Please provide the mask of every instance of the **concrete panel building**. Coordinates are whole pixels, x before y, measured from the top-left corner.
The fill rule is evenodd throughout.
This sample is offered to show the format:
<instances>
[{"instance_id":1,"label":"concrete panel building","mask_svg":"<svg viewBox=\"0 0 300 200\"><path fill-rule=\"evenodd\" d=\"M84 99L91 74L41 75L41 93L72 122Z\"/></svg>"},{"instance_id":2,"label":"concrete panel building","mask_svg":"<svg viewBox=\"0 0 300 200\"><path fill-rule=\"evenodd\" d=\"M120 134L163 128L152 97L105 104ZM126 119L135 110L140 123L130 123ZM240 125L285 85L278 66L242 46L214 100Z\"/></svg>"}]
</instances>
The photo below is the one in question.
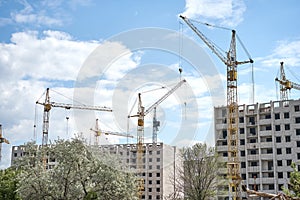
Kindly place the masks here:
<instances>
[{"instance_id":1,"label":"concrete panel building","mask_svg":"<svg viewBox=\"0 0 300 200\"><path fill-rule=\"evenodd\" d=\"M171 179L174 177L176 161L176 147L175 147L161 143L145 143L144 146L143 161L144 165L143 166L142 177L144 181L144 188L142 196L142 199L154 199L158 200L173 193L174 189ZM111 144L109 145L101 145L92 148L99 148L99 152L103 151L118 155L122 159L123 163L129 166L133 170L137 168L137 144ZM12 146L12 156L11 163L13 164L14 160L19 157L24 155L25 150L23 145L19 146ZM47 168L51 168L55 166L56 163L55 158L47 159Z\"/></svg>"},{"instance_id":2,"label":"concrete panel building","mask_svg":"<svg viewBox=\"0 0 300 200\"><path fill-rule=\"evenodd\" d=\"M260 103L249 105L239 105L239 146L240 170L242 179L242 183L250 189L260 191L276 194L281 191L282 186L286 187L292 171L291 165L293 162L297 164L298 169L300 169L300 107L300 100L291 100L287 101L273 101L266 103ZM227 110L225 106L223 107L215 107L214 112L215 138L216 148L219 154L223 157L225 162L227 161L227 120L226 122ZM218 199L224 199L229 194L222 194ZM226 168L222 172L226 177Z\"/></svg>"}]
</instances>

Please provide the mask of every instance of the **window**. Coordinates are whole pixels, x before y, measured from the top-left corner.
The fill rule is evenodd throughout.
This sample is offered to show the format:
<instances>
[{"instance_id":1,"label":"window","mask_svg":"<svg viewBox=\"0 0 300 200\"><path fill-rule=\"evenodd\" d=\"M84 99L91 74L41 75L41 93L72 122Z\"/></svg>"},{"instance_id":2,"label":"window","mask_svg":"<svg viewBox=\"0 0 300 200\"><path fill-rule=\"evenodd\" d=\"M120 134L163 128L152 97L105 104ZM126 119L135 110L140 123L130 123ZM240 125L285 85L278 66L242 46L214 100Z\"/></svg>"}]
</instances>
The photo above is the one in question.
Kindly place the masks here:
<instances>
[{"instance_id":1,"label":"window","mask_svg":"<svg viewBox=\"0 0 300 200\"><path fill-rule=\"evenodd\" d=\"M157 200L160 200L160 196L158 194L156 197Z\"/></svg>"},{"instance_id":2,"label":"window","mask_svg":"<svg viewBox=\"0 0 300 200\"><path fill-rule=\"evenodd\" d=\"M160 173L158 173L157 172L156 177L160 177Z\"/></svg>"},{"instance_id":3,"label":"window","mask_svg":"<svg viewBox=\"0 0 300 200\"><path fill-rule=\"evenodd\" d=\"M266 138L266 142L272 142L272 137L268 137L270 138Z\"/></svg>"},{"instance_id":4,"label":"window","mask_svg":"<svg viewBox=\"0 0 300 200\"><path fill-rule=\"evenodd\" d=\"M280 119L280 113L275 113L275 119Z\"/></svg>"},{"instance_id":5,"label":"window","mask_svg":"<svg viewBox=\"0 0 300 200\"><path fill-rule=\"evenodd\" d=\"M291 148L286 148L286 154L291 154Z\"/></svg>"},{"instance_id":6,"label":"window","mask_svg":"<svg viewBox=\"0 0 300 200\"><path fill-rule=\"evenodd\" d=\"M294 108L295 112L299 112L300 110L300 109L299 105L295 105Z\"/></svg>"},{"instance_id":7,"label":"window","mask_svg":"<svg viewBox=\"0 0 300 200\"><path fill-rule=\"evenodd\" d=\"M244 157L245 155L245 151L241 151L241 156Z\"/></svg>"},{"instance_id":8,"label":"window","mask_svg":"<svg viewBox=\"0 0 300 200\"><path fill-rule=\"evenodd\" d=\"M152 169L152 165L149 165L149 169L151 170Z\"/></svg>"},{"instance_id":9,"label":"window","mask_svg":"<svg viewBox=\"0 0 300 200\"><path fill-rule=\"evenodd\" d=\"M250 165L253 166L258 166L258 162L253 161L255 162L250 162Z\"/></svg>"},{"instance_id":10,"label":"window","mask_svg":"<svg viewBox=\"0 0 300 200\"><path fill-rule=\"evenodd\" d=\"M295 123L300 123L300 117L296 117L295 119Z\"/></svg>"},{"instance_id":11,"label":"window","mask_svg":"<svg viewBox=\"0 0 300 200\"><path fill-rule=\"evenodd\" d=\"M150 195L149 194L148 199L152 199L152 195Z\"/></svg>"},{"instance_id":12,"label":"window","mask_svg":"<svg viewBox=\"0 0 300 200\"><path fill-rule=\"evenodd\" d=\"M284 117L285 119L289 118L289 113L287 112L284 113Z\"/></svg>"},{"instance_id":13,"label":"window","mask_svg":"<svg viewBox=\"0 0 300 200\"><path fill-rule=\"evenodd\" d=\"M152 183L152 180L149 180L149 185L153 184Z\"/></svg>"},{"instance_id":14,"label":"window","mask_svg":"<svg viewBox=\"0 0 300 200\"><path fill-rule=\"evenodd\" d=\"M290 173L292 172L287 172L287 178L290 178Z\"/></svg>"},{"instance_id":15,"label":"window","mask_svg":"<svg viewBox=\"0 0 300 200\"><path fill-rule=\"evenodd\" d=\"M269 184L269 190L274 190L274 184Z\"/></svg>"},{"instance_id":16,"label":"window","mask_svg":"<svg viewBox=\"0 0 300 200\"><path fill-rule=\"evenodd\" d=\"M278 160L277 163L278 166L282 166L282 160Z\"/></svg>"},{"instance_id":17,"label":"window","mask_svg":"<svg viewBox=\"0 0 300 200\"><path fill-rule=\"evenodd\" d=\"M156 184L160 184L160 180L158 180L157 179Z\"/></svg>"},{"instance_id":18,"label":"window","mask_svg":"<svg viewBox=\"0 0 300 200\"><path fill-rule=\"evenodd\" d=\"M152 155L152 151L149 151L149 155Z\"/></svg>"},{"instance_id":19,"label":"window","mask_svg":"<svg viewBox=\"0 0 300 200\"><path fill-rule=\"evenodd\" d=\"M275 131L280 131L281 129L280 130L280 125L275 125Z\"/></svg>"},{"instance_id":20,"label":"window","mask_svg":"<svg viewBox=\"0 0 300 200\"><path fill-rule=\"evenodd\" d=\"M246 163L245 162L241 162L241 168L246 168Z\"/></svg>"},{"instance_id":21,"label":"window","mask_svg":"<svg viewBox=\"0 0 300 200\"><path fill-rule=\"evenodd\" d=\"M250 139L250 143L256 143L256 139Z\"/></svg>"},{"instance_id":22,"label":"window","mask_svg":"<svg viewBox=\"0 0 300 200\"><path fill-rule=\"evenodd\" d=\"M291 137L289 136L285 136L286 143L287 142L291 142Z\"/></svg>"},{"instance_id":23,"label":"window","mask_svg":"<svg viewBox=\"0 0 300 200\"><path fill-rule=\"evenodd\" d=\"M239 123L244 123L244 117L239 117Z\"/></svg>"},{"instance_id":24,"label":"window","mask_svg":"<svg viewBox=\"0 0 300 200\"><path fill-rule=\"evenodd\" d=\"M276 143L280 143L281 141L281 137L276 137Z\"/></svg>"},{"instance_id":25,"label":"window","mask_svg":"<svg viewBox=\"0 0 300 200\"><path fill-rule=\"evenodd\" d=\"M250 154L252 155L256 155L256 150L250 150Z\"/></svg>"},{"instance_id":26,"label":"window","mask_svg":"<svg viewBox=\"0 0 300 200\"><path fill-rule=\"evenodd\" d=\"M244 128L240 128L240 130L239 128L240 134L244 134L245 130L244 132Z\"/></svg>"},{"instance_id":27,"label":"window","mask_svg":"<svg viewBox=\"0 0 300 200\"><path fill-rule=\"evenodd\" d=\"M267 125L266 128L266 130L272 130L272 126L271 125Z\"/></svg>"},{"instance_id":28,"label":"window","mask_svg":"<svg viewBox=\"0 0 300 200\"><path fill-rule=\"evenodd\" d=\"M157 164L156 169L160 170L160 165L158 165Z\"/></svg>"},{"instance_id":29,"label":"window","mask_svg":"<svg viewBox=\"0 0 300 200\"><path fill-rule=\"evenodd\" d=\"M278 148L277 151L277 155L283 154L282 153L282 149Z\"/></svg>"},{"instance_id":30,"label":"window","mask_svg":"<svg viewBox=\"0 0 300 200\"><path fill-rule=\"evenodd\" d=\"M156 192L160 192L160 188L156 188Z\"/></svg>"},{"instance_id":31,"label":"window","mask_svg":"<svg viewBox=\"0 0 300 200\"><path fill-rule=\"evenodd\" d=\"M149 173L149 177L152 177L152 173Z\"/></svg>"},{"instance_id":32,"label":"window","mask_svg":"<svg viewBox=\"0 0 300 200\"><path fill-rule=\"evenodd\" d=\"M271 119L271 115L269 114L268 113L265 117L265 119Z\"/></svg>"},{"instance_id":33,"label":"window","mask_svg":"<svg viewBox=\"0 0 300 200\"><path fill-rule=\"evenodd\" d=\"M152 162L152 158L149 158L149 162Z\"/></svg>"},{"instance_id":34,"label":"window","mask_svg":"<svg viewBox=\"0 0 300 200\"><path fill-rule=\"evenodd\" d=\"M284 185L282 184L278 184L279 191L280 190L282 190Z\"/></svg>"},{"instance_id":35,"label":"window","mask_svg":"<svg viewBox=\"0 0 300 200\"><path fill-rule=\"evenodd\" d=\"M297 147L300 147L300 141L297 141Z\"/></svg>"},{"instance_id":36,"label":"window","mask_svg":"<svg viewBox=\"0 0 300 200\"><path fill-rule=\"evenodd\" d=\"M155 159L158 161L156 162L160 162L160 158Z\"/></svg>"},{"instance_id":37,"label":"window","mask_svg":"<svg viewBox=\"0 0 300 200\"><path fill-rule=\"evenodd\" d=\"M253 136L254 134L255 136L256 132L255 128L250 128L250 132Z\"/></svg>"},{"instance_id":38,"label":"window","mask_svg":"<svg viewBox=\"0 0 300 200\"><path fill-rule=\"evenodd\" d=\"M157 153L158 156L160 154L160 150L158 150Z\"/></svg>"},{"instance_id":39,"label":"window","mask_svg":"<svg viewBox=\"0 0 300 200\"><path fill-rule=\"evenodd\" d=\"M285 130L290 130L290 124L285 124Z\"/></svg>"},{"instance_id":40,"label":"window","mask_svg":"<svg viewBox=\"0 0 300 200\"><path fill-rule=\"evenodd\" d=\"M300 157L300 153L297 153L297 158L299 161Z\"/></svg>"},{"instance_id":41,"label":"window","mask_svg":"<svg viewBox=\"0 0 300 200\"><path fill-rule=\"evenodd\" d=\"M240 140L240 145L245 145L245 140L243 139Z\"/></svg>"},{"instance_id":42,"label":"window","mask_svg":"<svg viewBox=\"0 0 300 200\"><path fill-rule=\"evenodd\" d=\"M242 174L242 180L246 180L246 174Z\"/></svg>"},{"instance_id":43,"label":"window","mask_svg":"<svg viewBox=\"0 0 300 200\"><path fill-rule=\"evenodd\" d=\"M249 117L249 122L251 125L255 125L255 118L253 117Z\"/></svg>"},{"instance_id":44,"label":"window","mask_svg":"<svg viewBox=\"0 0 300 200\"><path fill-rule=\"evenodd\" d=\"M228 157L228 153L227 152L223 152L222 156L223 154L223 157Z\"/></svg>"},{"instance_id":45,"label":"window","mask_svg":"<svg viewBox=\"0 0 300 200\"><path fill-rule=\"evenodd\" d=\"M14 153L14 157L17 157L17 153Z\"/></svg>"},{"instance_id":46,"label":"window","mask_svg":"<svg viewBox=\"0 0 300 200\"><path fill-rule=\"evenodd\" d=\"M291 166L292 162L292 160L287 160L286 163L287 161L287 166Z\"/></svg>"},{"instance_id":47,"label":"window","mask_svg":"<svg viewBox=\"0 0 300 200\"><path fill-rule=\"evenodd\" d=\"M300 129L296 129L296 135L300 135Z\"/></svg>"},{"instance_id":48,"label":"window","mask_svg":"<svg viewBox=\"0 0 300 200\"><path fill-rule=\"evenodd\" d=\"M227 137L227 130L223 130L222 134L223 132L223 139L226 139Z\"/></svg>"},{"instance_id":49,"label":"window","mask_svg":"<svg viewBox=\"0 0 300 200\"><path fill-rule=\"evenodd\" d=\"M151 192L152 192L152 188L148 188L148 191Z\"/></svg>"},{"instance_id":50,"label":"window","mask_svg":"<svg viewBox=\"0 0 300 200\"><path fill-rule=\"evenodd\" d=\"M267 154L272 154L273 153L272 148L268 148L270 149L267 149Z\"/></svg>"}]
</instances>

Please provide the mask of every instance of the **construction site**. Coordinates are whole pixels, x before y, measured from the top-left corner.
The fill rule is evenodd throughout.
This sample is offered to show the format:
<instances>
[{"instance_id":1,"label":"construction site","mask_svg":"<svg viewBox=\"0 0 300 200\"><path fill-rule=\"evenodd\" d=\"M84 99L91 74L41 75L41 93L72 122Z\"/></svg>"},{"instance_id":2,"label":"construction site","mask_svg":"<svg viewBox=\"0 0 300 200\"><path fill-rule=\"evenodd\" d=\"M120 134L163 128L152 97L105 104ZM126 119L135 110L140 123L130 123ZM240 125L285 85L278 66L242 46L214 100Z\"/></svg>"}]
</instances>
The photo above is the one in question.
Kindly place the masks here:
<instances>
[{"instance_id":1,"label":"construction site","mask_svg":"<svg viewBox=\"0 0 300 200\"><path fill-rule=\"evenodd\" d=\"M239 90L238 80L239 66L246 64L253 65L254 61L238 36L235 30L231 30L231 39L229 43L229 49L224 53L220 51L217 45L201 32L196 21L180 14L180 19L195 35L202 42L209 48L211 54L222 62L226 71L226 105L221 105L214 107L213 118L215 149L227 167L220 169L220 175L228 180L228 187L214 198L222 200L230 199L234 200L249 199L276 199L280 200L291 199L282 192L283 187L288 187L292 163L296 163L298 171L300 170L300 100L289 99L289 91L294 90L300 90L300 85L286 77L283 60L276 66L280 71L280 76L274 78L279 87L280 99L268 102L260 102L240 105L238 96ZM121 155L123 163L136 170L136 174L139 178L139 199L163 199L173 193L174 189L170 180L170 174L176 179L175 169L177 165L177 159L178 147L166 144L158 140L158 135L161 124L156 112L158 107L179 88L188 83L189 79L182 79L183 69L179 66L179 81L171 86L158 88L168 90L165 94L159 97L146 108L143 103L143 94L138 92L137 97L126 119L136 120L136 133L110 131L101 129L97 118L95 122L95 127L89 128L93 135L94 140L93 145L100 149L105 149L112 154ZM114 113L112 108L106 107L77 104L60 103L50 100L50 93L51 89L47 88L45 92L36 104L43 108L42 127L42 138L41 148L49 144L49 126L51 126L50 111L55 108L68 110L74 109ZM98 139L102 136L117 136L127 139L127 143L117 144L102 144ZM145 116L152 116L152 125L151 142L145 142ZM21 157L26 151L22 145L12 146L11 160L12 165L17 158ZM242 51L249 57L245 60L240 60L237 56L237 43L241 43ZM45 159L45 169L52 169L57 162ZM10 143L2 134L2 128L0 125L0 143ZM207 23L200 23L205 26L219 28ZM137 109L137 113L132 113L133 108ZM129 139L137 141L133 143L128 142Z\"/></svg>"}]
</instances>

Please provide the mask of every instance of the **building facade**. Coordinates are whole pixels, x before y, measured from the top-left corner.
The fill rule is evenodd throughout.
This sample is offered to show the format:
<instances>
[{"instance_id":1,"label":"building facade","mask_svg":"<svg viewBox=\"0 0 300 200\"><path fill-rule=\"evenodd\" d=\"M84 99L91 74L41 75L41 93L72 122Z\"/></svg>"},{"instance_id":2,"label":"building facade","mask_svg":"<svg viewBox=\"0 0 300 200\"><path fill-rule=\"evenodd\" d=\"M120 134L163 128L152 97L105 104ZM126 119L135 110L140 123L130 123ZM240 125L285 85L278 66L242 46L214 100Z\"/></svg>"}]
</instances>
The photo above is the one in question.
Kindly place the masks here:
<instances>
[{"instance_id":1,"label":"building facade","mask_svg":"<svg viewBox=\"0 0 300 200\"><path fill-rule=\"evenodd\" d=\"M176 147L175 147L161 143L144 143L143 164L142 177L144 181L144 187L142 197L142 199L153 199L157 200L169 195L173 193L174 189L174 185L172 183L172 176L174 179L176 160ZM117 155L121 158L122 162L127 165L130 169L135 170L137 167L137 144L111 144L105 145L93 146L93 149L97 148L101 151L109 152ZM24 146L12 146L12 156L11 163L13 164L14 160L18 157L23 156L25 151ZM51 168L55 166L56 162L54 157L51 159L47 159L47 168Z\"/></svg>"},{"instance_id":2,"label":"building facade","mask_svg":"<svg viewBox=\"0 0 300 200\"><path fill-rule=\"evenodd\" d=\"M291 100L287 101L273 101L266 103L260 103L249 105L240 105L238 117L239 123L239 148L240 168L242 184L253 190L276 194L282 190L282 187L288 187L288 183L292 170L291 165L294 161L297 165L299 171L300 167L300 100ZM226 122L227 111L226 107L215 107L214 112L215 136L216 149L221 157L223 157L225 162L228 155L227 142L227 120ZM222 194L219 199L225 198L228 194ZM226 168L222 172L226 177Z\"/></svg>"}]
</instances>

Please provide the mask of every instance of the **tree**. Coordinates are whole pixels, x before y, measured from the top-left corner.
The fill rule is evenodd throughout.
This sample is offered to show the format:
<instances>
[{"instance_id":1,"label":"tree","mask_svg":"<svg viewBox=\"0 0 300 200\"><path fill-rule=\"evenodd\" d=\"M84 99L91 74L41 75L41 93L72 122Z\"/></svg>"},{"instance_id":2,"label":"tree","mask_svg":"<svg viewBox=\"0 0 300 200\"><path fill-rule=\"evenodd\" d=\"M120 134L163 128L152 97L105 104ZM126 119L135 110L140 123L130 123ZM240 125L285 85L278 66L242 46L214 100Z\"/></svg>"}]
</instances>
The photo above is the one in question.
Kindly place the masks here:
<instances>
[{"instance_id":1,"label":"tree","mask_svg":"<svg viewBox=\"0 0 300 200\"><path fill-rule=\"evenodd\" d=\"M180 161L180 165L176 166L175 179L174 186L175 192L166 199L183 199L196 200L200 199L205 200L215 196L219 186L225 186L225 181L218 176L218 172L221 166L221 162L214 148L209 147L205 144L198 143L191 147L182 148L179 152Z\"/></svg>"},{"instance_id":2,"label":"tree","mask_svg":"<svg viewBox=\"0 0 300 200\"><path fill-rule=\"evenodd\" d=\"M12 168L7 168L9 169L1 170L0 171L0 199L13 200L19 199L16 190L17 192L17 182L16 178L19 171L16 170Z\"/></svg>"},{"instance_id":3,"label":"tree","mask_svg":"<svg viewBox=\"0 0 300 200\"><path fill-rule=\"evenodd\" d=\"M18 178L18 192L22 199L46 199L44 200L59 199L63 200L74 199L125 199L136 199L137 194L136 177L133 173L129 171L121 164L119 159L110 155L106 152L101 152L86 146L81 139L74 139L70 141L57 140L54 145L50 145L39 149L37 145L30 143L25 146L26 151L25 156L21 157L16 166L22 170ZM49 161L56 163L52 168ZM48 166L49 170L45 170L45 166Z\"/></svg>"},{"instance_id":4,"label":"tree","mask_svg":"<svg viewBox=\"0 0 300 200\"><path fill-rule=\"evenodd\" d=\"M300 172L297 170L295 162L294 164L293 162L291 166L293 169L293 173L292 171L290 175L289 188L284 188L283 190L286 195L292 197L299 199L300 197Z\"/></svg>"}]
</instances>

